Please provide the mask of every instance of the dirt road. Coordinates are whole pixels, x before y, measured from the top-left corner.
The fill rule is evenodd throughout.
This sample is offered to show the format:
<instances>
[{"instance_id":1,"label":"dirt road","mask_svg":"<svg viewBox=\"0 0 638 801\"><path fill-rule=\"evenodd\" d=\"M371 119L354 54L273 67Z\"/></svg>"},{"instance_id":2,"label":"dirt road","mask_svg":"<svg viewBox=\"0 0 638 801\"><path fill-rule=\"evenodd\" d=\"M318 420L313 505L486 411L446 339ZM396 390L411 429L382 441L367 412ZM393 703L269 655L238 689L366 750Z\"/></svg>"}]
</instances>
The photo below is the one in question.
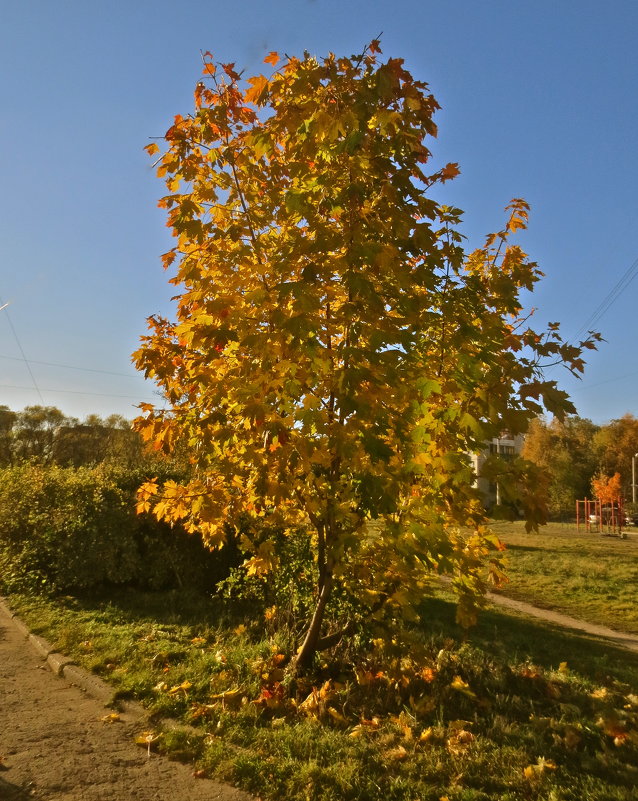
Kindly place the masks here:
<instances>
[{"instance_id":1,"label":"dirt road","mask_svg":"<svg viewBox=\"0 0 638 801\"><path fill-rule=\"evenodd\" d=\"M248 801L250 797L239 791L206 779L197 779L192 774L192 767L169 761L155 754L148 757L145 749L134 744L135 723L131 719L112 723L102 722L101 718L111 712L78 688L55 676L9 619L0 613L0 801Z\"/></svg>"}]
</instances>

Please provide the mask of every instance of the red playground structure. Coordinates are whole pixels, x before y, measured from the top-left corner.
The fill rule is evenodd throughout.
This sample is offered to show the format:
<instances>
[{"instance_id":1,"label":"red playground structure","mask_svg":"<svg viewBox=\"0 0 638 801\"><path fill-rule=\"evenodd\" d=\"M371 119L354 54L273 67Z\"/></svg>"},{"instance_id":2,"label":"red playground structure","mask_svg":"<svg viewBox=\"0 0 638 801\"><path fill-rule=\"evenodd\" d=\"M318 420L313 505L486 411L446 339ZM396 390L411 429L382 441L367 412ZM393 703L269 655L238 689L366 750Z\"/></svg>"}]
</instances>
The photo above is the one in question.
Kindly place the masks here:
<instances>
[{"instance_id":1,"label":"red playground structure","mask_svg":"<svg viewBox=\"0 0 638 801\"><path fill-rule=\"evenodd\" d=\"M607 534L616 534L622 537L625 518L622 499L604 503L599 500L576 500L576 521L578 531L583 524L587 532Z\"/></svg>"}]
</instances>

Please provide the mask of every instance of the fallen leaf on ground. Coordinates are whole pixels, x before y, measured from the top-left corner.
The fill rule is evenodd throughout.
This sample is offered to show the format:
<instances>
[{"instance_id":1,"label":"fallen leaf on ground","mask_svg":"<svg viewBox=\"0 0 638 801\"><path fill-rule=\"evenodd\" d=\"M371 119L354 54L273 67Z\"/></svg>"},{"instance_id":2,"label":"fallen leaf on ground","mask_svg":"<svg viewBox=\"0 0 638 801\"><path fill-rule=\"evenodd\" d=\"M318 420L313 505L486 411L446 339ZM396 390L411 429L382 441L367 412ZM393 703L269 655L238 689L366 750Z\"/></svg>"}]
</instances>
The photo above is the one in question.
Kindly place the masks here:
<instances>
[{"instance_id":1,"label":"fallen leaf on ground","mask_svg":"<svg viewBox=\"0 0 638 801\"><path fill-rule=\"evenodd\" d=\"M141 734L135 738L135 743L142 746L147 748L147 755L150 759L152 745L159 739L160 735L158 733L157 735L152 732L146 731Z\"/></svg>"},{"instance_id":2,"label":"fallen leaf on ground","mask_svg":"<svg viewBox=\"0 0 638 801\"><path fill-rule=\"evenodd\" d=\"M185 681L178 685L171 687L169 691L168 690L169 694L175 694L180 691L186 692L192 687L192 683L186 679Z\"/></svg>"},{"instance_id":3,"label":"fallen leaf on ground","mask_svg":"<svg viewBox=\"0 0 638 801\"><path fill-rule=\"evenodd\" d=\"M449 687L459 692L460 692L470 698L476 699L476 695L470 688L468 683L464 681L461 677L457 675L451 683Z\"/></svg>"},{"instance_id":4,"label":"fallen leaf on ground","mask_svg":"<svg viewBox=\"0 0 638 801\"><path fill-rule=\"evenodd\" d=\"M537 760L537 764L527 766L523 771L525 778L529 781L534 781L538 779L546 772L556 770L557 766L552 760L548 760L543 757L539 757Z\"/></svg>"},{"instance_id":5,"label":"fallen leaf on ground","mask_svg":"<svg viewBox=\"0 0 638 801\"><path fill-rule=\"evenodd\" d=\"M386 751L384 755L385 758L393 761L400 761L404 760L408 757L408 753L406 749L402 746L397 746L399 747Z\"/></svg>"}]
</instances>

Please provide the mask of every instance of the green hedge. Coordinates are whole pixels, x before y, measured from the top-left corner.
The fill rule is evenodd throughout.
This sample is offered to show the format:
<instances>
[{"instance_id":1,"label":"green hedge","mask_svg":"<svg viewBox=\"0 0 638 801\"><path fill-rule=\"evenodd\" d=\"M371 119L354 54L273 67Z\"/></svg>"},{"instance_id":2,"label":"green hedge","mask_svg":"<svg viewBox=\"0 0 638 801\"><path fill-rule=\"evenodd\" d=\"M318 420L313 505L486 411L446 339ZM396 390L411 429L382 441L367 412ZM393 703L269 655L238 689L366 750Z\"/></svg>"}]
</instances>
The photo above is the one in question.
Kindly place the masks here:
<instances>
[{"instance_id":1,"label":"green hedge","mask_svg":"<svg viewBox=\"0 0 638 801\"><path fill-rule=\"evenodd\" d=\"M212 589L218 581L226 576L237 555L225 548L215 554L208 551L197 537L189 536L182 530L159 523L149 516L137 516L134 509L134 493L145 477L140 470L113 469L100 466L93 468L66 468L25 464L17 467L0 470L0 587L5 591L39 590L68 591L97 587L106 584L124 584L153 589L181 587L199 590Z\"/></svg>"}]
</instances>

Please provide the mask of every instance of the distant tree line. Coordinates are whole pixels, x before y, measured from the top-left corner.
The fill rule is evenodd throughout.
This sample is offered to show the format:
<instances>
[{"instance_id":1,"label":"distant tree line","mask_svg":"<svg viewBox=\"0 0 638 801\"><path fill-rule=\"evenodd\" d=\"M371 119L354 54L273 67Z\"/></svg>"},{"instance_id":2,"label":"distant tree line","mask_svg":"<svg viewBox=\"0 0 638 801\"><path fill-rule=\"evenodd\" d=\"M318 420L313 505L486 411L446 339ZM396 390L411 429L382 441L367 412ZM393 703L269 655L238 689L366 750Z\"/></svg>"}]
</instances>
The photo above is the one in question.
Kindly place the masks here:
<instances>
[{"instance_id":1,"label":"distant tree line","mask_svg":"<svg viewBox=\"0 0 638 801\"><path fill-rule=\"evenodd\" d=\"M55 406L30 405L19 412L13 411L3 404L0 408L0 467L14 466L27 462L40 465L55 465L63 467L91 466L106 462L129 466L139 465L143 458L143 449L140 436L133 430L130 422L120 415L113 415L103 418L96 414L90 414L83 421L67 416Z\"/></svg>"},{"instance_id":2,"label":"distant tree line","mask_svg":"<svg viewBox=\"0 0 638 801\"><path fill-rule=\"evenodd\" d=\"M638 451L638 419L631 414L627 414L604 425L597 425L590 420L574 416L566 417L562 422L556 419L548 421L540 417L532 421L524 445L522 455L543 469L547 482L549 513L554 518L568 518L574 515L575 501L587 497L592 498L592 479L599 474L611 476L619 472L621 480L621 493L628 504L632 498L632 458Z\"/></svg>"}]
</instances>

